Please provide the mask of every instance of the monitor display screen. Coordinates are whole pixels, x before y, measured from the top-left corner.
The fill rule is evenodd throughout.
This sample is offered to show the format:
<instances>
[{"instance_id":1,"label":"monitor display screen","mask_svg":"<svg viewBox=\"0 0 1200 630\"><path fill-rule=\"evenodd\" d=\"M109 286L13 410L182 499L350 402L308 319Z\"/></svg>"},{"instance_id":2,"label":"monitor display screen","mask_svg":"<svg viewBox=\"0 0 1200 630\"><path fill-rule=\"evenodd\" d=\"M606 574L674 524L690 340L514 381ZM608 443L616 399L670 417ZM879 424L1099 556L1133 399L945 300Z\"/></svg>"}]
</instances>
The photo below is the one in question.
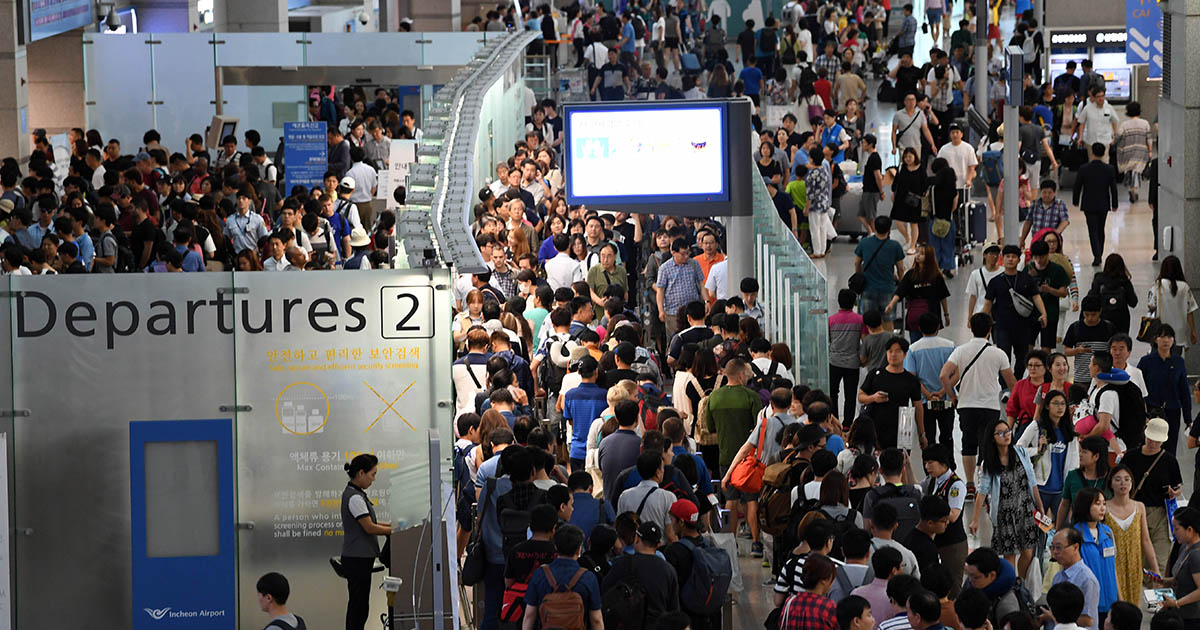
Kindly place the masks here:
<instances>
[{"instance_id":1,"label":"monitor display screen","mask_svg":"<svg viewBox=\"0 0 1200 630\"><path fill-rule=\"evenodd\" d=\"M727 103L718 102L686 104L676 102L653 104L649 102L638 106L593 107L566 112L565 139L567 146L567 203L648 204L659 202L728 202L730 197L728 158Z\"/></svg>"},{"instance_id":2,"label":"monitor display screen","mask_svg":"<svg viewBox=\"0 0 1200 630\"><path fill-rule=\"evenodd\" d=\"M1131 86L1132 76L1130 67L1125 61L1125 53L1096 52L1092 57L1095 71L1105 77L1106 99L1116 101L1124 101L1131 99ZM1084 59L1088 57L1086 49L1056 49L1049 57L1049 78L1051 82L1064 72L1067 61L1074 61L1078 64ZM1077 66L1076 77L1082 74L1081 68Z\"/></svg>"}]
</instances>

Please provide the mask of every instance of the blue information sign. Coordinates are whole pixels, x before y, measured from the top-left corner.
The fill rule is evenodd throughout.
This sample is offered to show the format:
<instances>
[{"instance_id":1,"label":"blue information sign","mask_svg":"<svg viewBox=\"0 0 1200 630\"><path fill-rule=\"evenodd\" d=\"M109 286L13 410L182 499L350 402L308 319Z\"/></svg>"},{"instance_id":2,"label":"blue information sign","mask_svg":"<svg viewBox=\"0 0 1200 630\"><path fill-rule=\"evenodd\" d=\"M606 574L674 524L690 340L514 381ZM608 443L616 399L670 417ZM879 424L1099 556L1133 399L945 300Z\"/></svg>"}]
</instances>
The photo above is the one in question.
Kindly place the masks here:
<instances>
[{"instance_id":1,"label":"blue information sign","mask_svg":"<svg viewBox=\"0 0 1200 630\"><path fill-rule=\"evenodd\" d=\"M293 187L299 185L310 189L314 186L321 185L323 176L328 169L328 148L325 122L300 122L284 123L285 179L285 188L289 194Z\"/></svg>"},{"instance_id":2,"label":"blue information sign","mask_svg":"<svg viewBox=\"0 0 1200 630\"><path fill-rule=\"evenodd\" d=\"M1148 78L1161 78L1162 74L1163 53L1162 34L1162 14L1157 0L1126 0L1126 10L1128 37L1126 44L1126 62L1132 64L1148 64Z\"/></svg>"},{"instance_id":3,"label":"blue information sign","mask_svg":"<svg viewBox=\"0 0 1200 630\"><path fill-rule=\"evenodd\" d=\"M93 0L27 0L27 12L30 28L30 41L35 41L74 29L90 25L93 19Z\"/></svg>"}]
</instances>

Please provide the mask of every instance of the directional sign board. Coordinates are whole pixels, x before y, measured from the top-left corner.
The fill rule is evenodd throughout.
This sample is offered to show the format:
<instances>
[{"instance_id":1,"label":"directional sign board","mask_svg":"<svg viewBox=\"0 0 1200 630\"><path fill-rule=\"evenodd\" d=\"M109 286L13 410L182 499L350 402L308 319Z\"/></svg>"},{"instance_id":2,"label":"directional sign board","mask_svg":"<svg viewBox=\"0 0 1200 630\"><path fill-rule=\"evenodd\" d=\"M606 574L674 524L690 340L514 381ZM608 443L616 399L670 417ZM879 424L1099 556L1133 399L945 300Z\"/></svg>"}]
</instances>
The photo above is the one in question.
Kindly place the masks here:
<instances>
[{"instance_id":1,"label":"directional sign board","mask_svg":"<svg viewBox=\"0 0 1200 630\"><path fill-rule=\"evenodd\" d=\"M1163 53L1162 30L1162 15L1157 0L1126 0L1126 12L1128 36L1126 44L1126 62L1132 64L1149 64L1148 77L1153 79L1162 77Z\"/></svg>"}]
</instances>

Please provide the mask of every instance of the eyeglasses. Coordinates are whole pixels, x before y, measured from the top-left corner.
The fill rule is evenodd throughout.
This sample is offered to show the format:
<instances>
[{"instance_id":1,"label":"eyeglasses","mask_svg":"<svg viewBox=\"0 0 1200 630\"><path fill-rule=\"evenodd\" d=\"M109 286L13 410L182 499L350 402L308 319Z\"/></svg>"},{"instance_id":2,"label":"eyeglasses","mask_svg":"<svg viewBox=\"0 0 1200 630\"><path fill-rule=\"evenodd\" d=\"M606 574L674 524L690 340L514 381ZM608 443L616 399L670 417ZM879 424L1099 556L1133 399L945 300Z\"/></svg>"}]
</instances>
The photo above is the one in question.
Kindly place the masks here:
<instances>
[{"instance_id":1,"label":"eyeglasses","mask_svg":"<svg viewBox=\"0 0 1200 630\"><path fill-rule=\"evenodd\" d=\"M994 433L994 437L1007 437L1012 435L1012 430L1006 429L1007 430L998 431Z\"/></svg>"}]
</instances>

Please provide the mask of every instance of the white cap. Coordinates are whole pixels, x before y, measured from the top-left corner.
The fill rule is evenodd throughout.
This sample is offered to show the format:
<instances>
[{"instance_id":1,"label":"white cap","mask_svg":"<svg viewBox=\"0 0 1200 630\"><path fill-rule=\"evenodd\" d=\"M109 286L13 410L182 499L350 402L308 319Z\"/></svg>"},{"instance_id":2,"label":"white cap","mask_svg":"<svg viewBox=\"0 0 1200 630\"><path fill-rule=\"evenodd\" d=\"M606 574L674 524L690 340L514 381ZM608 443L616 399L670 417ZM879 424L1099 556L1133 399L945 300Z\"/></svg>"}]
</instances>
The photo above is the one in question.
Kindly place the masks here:
<instances>
[{"instance_id":1,"label":"white cap","mask_svg":"<svg viewBox=\"0 0 1200 630\"><path fill-rule=\"evenodd\" d=\"M350 190L354 190L356 186L355 180L351 177L347 176L342 178L339 184L339 188L344 188Z\"/></svg>"}]
</instances>

